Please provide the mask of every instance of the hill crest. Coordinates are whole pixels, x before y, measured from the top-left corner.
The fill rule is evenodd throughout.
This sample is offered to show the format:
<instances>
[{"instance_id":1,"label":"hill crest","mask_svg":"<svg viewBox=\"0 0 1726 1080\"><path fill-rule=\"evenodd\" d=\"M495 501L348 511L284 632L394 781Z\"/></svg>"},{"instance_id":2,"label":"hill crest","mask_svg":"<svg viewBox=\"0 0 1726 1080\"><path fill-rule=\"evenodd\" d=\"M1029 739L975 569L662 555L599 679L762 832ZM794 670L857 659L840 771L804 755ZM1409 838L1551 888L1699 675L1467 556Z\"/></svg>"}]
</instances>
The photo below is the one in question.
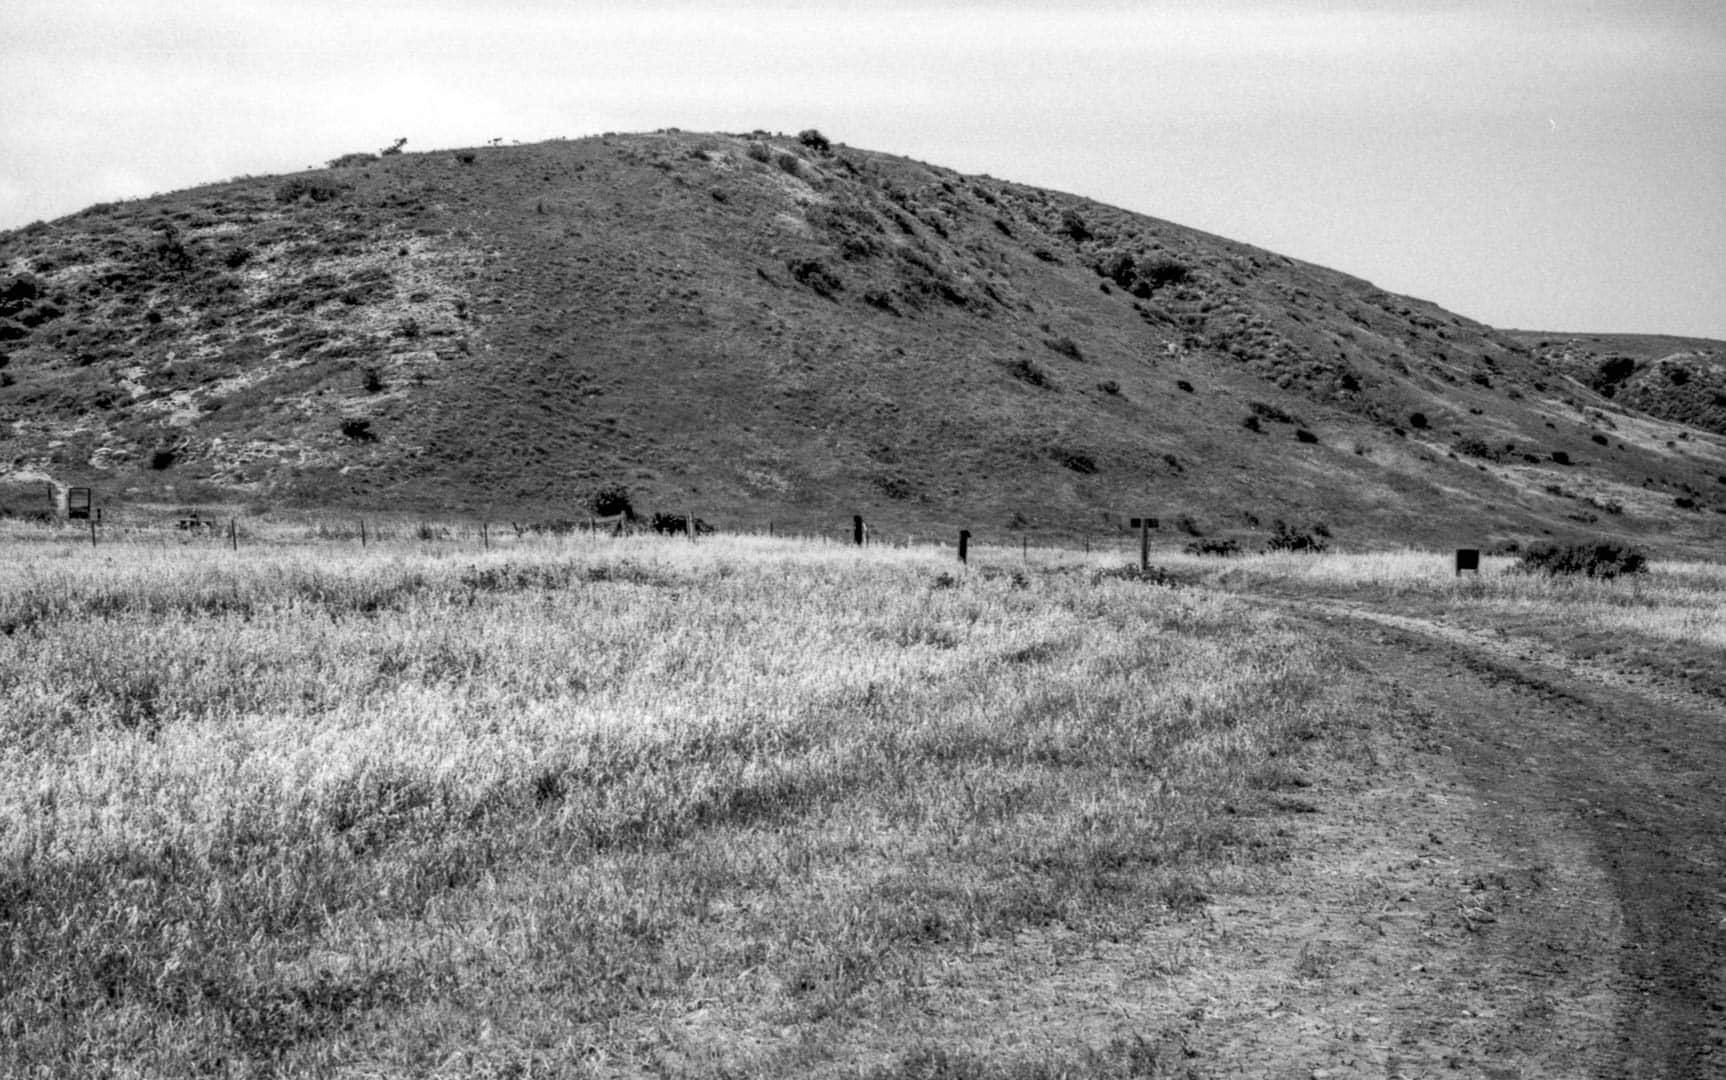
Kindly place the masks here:
<instances>
[{"instance_id":1,"label":"hill crest","mask_svg":"<svg viewBox=\"0 0 1726 1080\"><path fill-rule=\"evenodd\" d=\"M1600 355L1494 329L1339 272L1085 199L799 136L665 132L517 146L337 159L329 168L286 177L248 178L85 212L0 236L0 458L12 472L95 486L112 499L577 518L596 490L626 484L640 508L692 509L722 525L822 523L860 512L906 532L966 526L1069 536L1117 529L1144 512L1190 534L1268 535L1276 520L1328 529L1343 542L1481 543L1581 531L1700 551L1718 542L1726 499L1726 431L1712 411L1638 389L1641 366L1618 389L1599 384ZM1711 388L1721 353L1704 343L1680 361L1633 361Z\"/></svg>"}]
</instances>

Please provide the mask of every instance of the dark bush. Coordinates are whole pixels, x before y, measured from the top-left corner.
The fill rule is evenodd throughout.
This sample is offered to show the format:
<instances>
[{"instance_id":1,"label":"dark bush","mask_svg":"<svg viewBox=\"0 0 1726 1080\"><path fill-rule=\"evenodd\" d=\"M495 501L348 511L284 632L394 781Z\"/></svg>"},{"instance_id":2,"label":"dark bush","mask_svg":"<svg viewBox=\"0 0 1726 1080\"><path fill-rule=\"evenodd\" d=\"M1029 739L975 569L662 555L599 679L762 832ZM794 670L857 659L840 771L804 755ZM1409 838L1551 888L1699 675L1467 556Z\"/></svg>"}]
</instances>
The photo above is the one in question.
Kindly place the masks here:
<instances>
[{"instance_id":1,"label":"dark bush","mask_svg":"<svg viewBox=\"0 0 1726 1080\"><path fill-rule=\"evenodd\" d=\"M1137 264L1133 256L1126 252L1117 251L1111 253L1098 264L1098 272L1124 289L1131 289L1137 279Z\"/></svg>"},{"instance_id":2,"label":"dark bush","mask_svg":"<svg viewBox=\"0 0 1726 1080\"><path fill-rule=\"evenodd\" d=\"M1268 552L1282 551L1320 553L1326 550L1328 545L1316 531L1299 532L1280 519L1273 523L1274 535L1266 542L1264 550Z\"/></svg>"},{"instance_id":3,"label":"dark bush","mask_svg":"<svg viewBox=\"0 0 1726 1080\"><path fill-rule=\"evenodd\" d=\"M378 155L365 152L357 152L343 155L328 162L327 166L332 169L356 167L378 161Z\"/></svg>"},{"instance_id":4,"label":"dark bush","mask_svg":"<svg viewBox=\"0 0 1726 1080\"><path fill-rule=\"evenodd\" d=\"M151 469L159 471L168 469L176 462L178 454L174 448L165 446L156 448L151 455L149 464Z\"/></svg>"},{"instance_id":5,"label":"dark bush","mask_svg":"<svg viewBox=\"0 0 1726 1080\"><path fill-rule=\"evenodd\" d=\"M1551 454L1551 459L1555 464L1566 465L1572 464L1568 455L1565 451L1553 451Z\"/></svg>"},{"instance_id":6,"label":"dark bush","mask_svg":"<svg viewBox=\"0 0 1726 1080\"><path fill-rule=\"evenodd\" d=\"M1242 420L1242 426L1248 430L1258 433L1262 433L1262 426L1259 417L1255 414L1250 414Z\"/></svg>"},{"instance_id":7,"label":"dark bush","mask_svg":"<svg viewBox=\"0 0 1726 1080\"><path fill-rule=\"evenodd\" d=\"M371 428L371 420L360 418L347 418L341 422L341 433L350 440L357 442L375 442L378 436Z\"/></svg>"},{"instance_id":8,"label":"dark bush","mask_svg":"<svg viewBox=\"0 0 1726 1080\"><path fill-rule=\"evenodd\" d=\"M1084 475L1096 474L1098 467L1093 457L1084 452L1057 448L1051 451L1053 458L1065 468Z\"/></svg>"},{"instance_id":9,"label":"dark bush","mask_svg":"<svg viewBox=\"0 0 1726 1080\"><path fill-rule=\"evenodd\" d=\"M375 367L367 367L363 374L363 388L369 393L377 393L385 389L386 385L379 370Z\"/></svg>"},{"instance_id":10,"label":"dark bush","mask_svg":"<svg viewBox=\"0 0 1726 1080\"><path fill-rule=\"evenodd\" d=\"M458 163L465 165L473 165L477 158L476 152L469 150L456 152L455 158Z\"/></svg>"},{"instance_id":11,"label":"dark bush","mask_svg":"<svg viewBox=\"0 0 1726 1080\"><path fill-rule=\"evenodd\" d=\"M1214 538L1197 540L1186 544L1183 550L1188 554L1206 556L1219 556L1226 557L1240 554L1243 550L1237 540L1225 538Z\"/></svg>"},{"instance_id":12,"label":"dark bush","mask_svg":"<svg viewBox=\"0 0 1726 1080\"><path fill-rule=\"evenodd\" d=\"M1282 409L1260 401L1251 401L1248 405L1253 414L1264 419L1285 424L1292 424L1296 422L1296 418Z\"/></svg>"},{"instance_id":13,"label":"dark bush","mask_svg":"<svg viewBox=\"0 0 1726 1080\"><path fill-rule=\"evenodd\" d=\"M1636 367L1635 361L1629 357L1613 356L1602 361L1589 381L1591 387L1604 396L1610 398L1615 394L1620 384L1626 381L1635 373Z\"/></svg>"},{"instance_id":14,"label":"dark bush","mask_svg":"<svg viewBox=\"0 0 1726 1080\"><path fill-rule=\"evenodd\" d=\"M1195 393L1194 388L1191 383L1185 380L1178 380L1176 384L1179 389L1187 393Z\"/></svg>"},{"instance_id":15,"label":"dark bush","mask_svg":"<svg viewBox=\"0 0 1726 1080\"><path fill-rule=\"evenodd\" d=\"M1316 444L1321 440L1313 433L1305 429L1297 429L1296 434L1297 441L1306 444Z\"/></svg>"},{"instance_id":16,"label":"dark bush","mask_svg":"<svg viewBox=\"0 0 1726 1080\"><path fill-rule=\"evenodd\" d=\"M1417 430L1423 430L1427 428L1429 423L1427 416L1423 413L1418 411L1410 414L1408 421L1410 428Z\"/></svg>"},{"instance_id":17,"label":"dark bush","mask_svg":"<svg viewBox=\"0 0 1726 1080\"><path fill-rule=\"evenodd\" d=\"M1674 500L1674 506L1680 509L1691 510L1696 509L1697 505L1694 499L1688 496L1677 496Z\"/></svg>"},{"instance_id":18,"label":"dark bush","mask_svg":"<svg viewBox=\"0 0 1726 1080\"><path fill-rule=\"evenodd\" d=\"M1455 453L1467 456L1495 462L1501 458L1498 451L1480 439L1471 437L1459 440L1452 446Z\"/></svg>"},{"instance_id":19,"label":"dark bush","mask_svg":"<svg viewBox=\"0 0 1726 1080\"><path fill-rule=\"evenodd\" d=\"M1114 380L1105 380L1097 384L1097 389L1108 395L1117 396L1122 392L1119 383Z\"/></svg>"},{"instance_id":20,"label":"dark bush","mask_svg":"<svg viewBox=\"0 0 1726 1080\"><path fill-rule=\"evenodd\" d=\"M1596 433L1590 436L1592 442L1598 445L1604 446L1608 445L1609 440L1604 434Z\"/></svg>"},{"instance_id":21,"label":"dark bush","mask_svg":"<svg viewBox=\"0 0 1726 1080\"><path fill-rule=\"evenodd\" d=\"M822 154L828 154L831 150L831 142L819 131L812 128L799 132L798 139L801 144L810 149Z\"/></svg>"},{"instance_id":22,"label":"dark bush","mask_svg":"<svg viewBox=\"0 0 1726 1080\"><path fill-rule=\"evenodd\" d=\"M1518 565L1519 570L1529 573L1539 572L1551 575L1583 575L1595 578L1610 579L1622 575L1632 575L1646 572L1646 558L1642 553L1624 544L1613 542L1580 543L1563 545L1549 542L1542 542L1530 546L1523 554Z\"/></svg>"},{"instance_id":23,"label":"dark bush","mask_svg":"<svg viewBox=\"0 0 1726 1080\"><path fill-rule=\"evenodd\" d=\"M686 534L689 530L690 518L683 514L656 512L651 519L651 528L657 533L673 535ZM697 516L693 520L696 535L710 535L715 531L713 526Z\"/></svg>"},{"instance_id":24,"label":"dark bush","mask_svg":"<svg viewBox=\"0 0 1726 1080\"><path fill-rule=\"evenodd\" d=\"M1007 371L1015 378L1030 385L1038 387L1049 387L1051 383L1047 373L1033 361L1027 358L1021 358L1007 365Z\"/></svg>"},{"instance_id":25,"label":"dark bush","mask_svg":"<svg viewBox=\"0 0 1726 1080\"><path fill-rule=\"evenodd\" d=\"M843 289L843 283L822 261L814 259L797 259L787 262L787 268L795 279L805 285L824 298L832 299L835 294Z\"/></svg>"},{"instance_id":26,"label":"dark bush","mask_svg":"<svg viewBox=\"0 0 1726 1080\"><path fill-rule=\"evenodd\" d=\"M622 513L628 520L634 520L636 516L628 487L620 483L614 483L601 488L588 499L588 506L594 515L601 517L613 517Z\"/></svg>"},{"instance_id":27,"label":"dark bush","mask_svg":"<svg viewBox=\"0 0 1726 1080\"><path fill-rule=\"evenodd\" d=\"M1044 339L1044 343L1051 351L1076 361L1084 361L1084 356L1078 344L1068 335Z\"/></svg>"},{"instance_id":28,"label":"dark bush","mask_svg":"<svg viewBox=\"0 0 1726 1080\"><path fill-rule=\"evenodd\" d=\"M1091 238L1092 234L1084 218L1076 209L1068 208L1062 212L1061 221L1061 231L1075 241L1082 242Z\"/></svg>"},{"instance_id":29,"label":"dark bush","mask_svg":"<svg viewBox=\"0 0 1726 1080\"><path fill-rule=\"evenodd\" d=\"M342 190L342 186L333 180L323 177L305 177L297 176L288 179L277 187L275 195L278 202L291 203L307 198L314 203L327 202L339 196Z\"/></svg>"},{"instance_id":30,"label":"dark bush","mask_svg":"<svg viewBox=\"0 0 1726 1080\"><path fill-rule=\"evenodd\" d=\"M1147 267L1140 267L1139 275L1153 290L1169 285L1183 284L1191 279L1191 269L1184 264L1169 258L1160 258L1150 263Z\"/></svg>"}]
</instances>

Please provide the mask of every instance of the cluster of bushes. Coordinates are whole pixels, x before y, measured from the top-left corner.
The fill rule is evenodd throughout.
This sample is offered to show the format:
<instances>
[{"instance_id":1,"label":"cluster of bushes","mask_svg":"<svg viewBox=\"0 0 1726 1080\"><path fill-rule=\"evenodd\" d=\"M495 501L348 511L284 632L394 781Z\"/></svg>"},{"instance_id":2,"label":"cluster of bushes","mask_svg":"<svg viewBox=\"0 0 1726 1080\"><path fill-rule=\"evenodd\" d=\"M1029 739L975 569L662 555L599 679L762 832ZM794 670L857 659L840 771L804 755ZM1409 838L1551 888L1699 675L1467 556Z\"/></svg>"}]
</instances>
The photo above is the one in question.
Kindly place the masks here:
<instances>
[{"instance_id":1,"label":"cluster of bushes","mask_svg":"<svg viewBox=\"0 0 1726 1080\"><path fill-rule=\"evenodd\" d=\"M843 282L823 261L815 259L795 259L787 262L787 268L797 281L805 285L824 298L832 299L834 295L843 289Z\"/></svg>"},{"instance_id":2,"label":"cluster of bushes","mask_svg":"<svg viewBox=\"0 0 1726 1080\"><path fill-rule=\"evenodd\" d=\"M326 177L295 176L288 179L278 186L275 193L277 201L283 203L293 203L305 198L317 204L338 198L343 187L335 181Z\"/></svg>"},{"instance_id":3,"label":"cluster of bushes","mask_svg":"<svg viewBox=\"0 0 1726 1080\"><path fill-rule=\"evenodd\" d=\"M1237 540L1229 538L1206 538L1187 543L1184 548L1185 553L1193 555L1226 557L1240 554L1243 550Z\"/></svg>"},{"instance_id":4,"label":"cluster of bushes","mask_svg":"<svg viewBox=\"0 0 1726 1080\"><path fill-rule=\"evenodd\" d=\"M1095 265L1096 272L1139 299L1151 299L1156 289L1185 283L1191 279L1191 268L1177 260L1164 256L1153 258L1124 251L1116 250L1106 253Z\"/></svg>"},{"instance_id":5,"label":"cluster of bushes","mask_svg":"<svg viewBox=\"0 0 1726 1080\"><path fill-rule=\"evenodd\" d=\"M1593 543L1560 544L1548 542L1534 544L1524 551L1517 568L1524 573L1543 573L1549 575L1580 575L1594 578L1611 579L1621 575L1639 574L1646 572L1646 558L1644 554L1626 544L1602 541Z\"/></svg>"},{"instance_id":6,"label":"cluster of bushes","mask_svg":"<svg viewBox=\"0 0 1726 1080\"><path fill-rule=\"evenodd\" d=\"M1268 552L1283 551L1317 553L1324 552L1329 547L1325 539L1329 534L1328 528L1322 524L1315 525L1308 531L1300 532L1280 519L1273 522L1273 536L1266 542L1264 550Z\"/></svg>"},{"instance_id":7,"label":"cluster of bushes","mask_svg":"<svg viewBox=\"0 0 1726 1080\"><path fill-rule=\"evenodd\" d=\"M689 532L691 517L684 514L657 512L651 517L650 527L657 533L672 535L682 535ZM715 531L712 525L695 515L693 522L695 535L710 535Z\"/></svg>"}]
</instances>

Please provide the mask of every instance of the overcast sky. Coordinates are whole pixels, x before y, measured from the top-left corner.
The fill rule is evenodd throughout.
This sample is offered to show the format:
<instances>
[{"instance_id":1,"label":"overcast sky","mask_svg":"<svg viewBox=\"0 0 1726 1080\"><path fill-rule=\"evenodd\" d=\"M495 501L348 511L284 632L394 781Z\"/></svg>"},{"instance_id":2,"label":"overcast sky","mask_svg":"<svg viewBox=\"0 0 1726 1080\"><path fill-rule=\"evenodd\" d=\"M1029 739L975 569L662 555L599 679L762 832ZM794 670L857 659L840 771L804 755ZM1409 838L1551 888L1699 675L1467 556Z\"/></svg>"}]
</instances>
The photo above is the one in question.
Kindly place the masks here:
<instances>
[{"instance_id":1,"label":"overcast sky","mask_svg":"<svg viewBox=\"0 0 1726 1080\"><path fill-rule=\"evenodd\" d=\"M820 129L835 141L1073 192L1334 267L1501 327L1692 334L1726 339L1726 4L1718 0L1385 0L1190 0L1130 3L1101 0L897 0L597 3L562 0L6 0L0 28L0 228L234 175L289 171L407 137L407 151L676 126L687 130Z\"/></svg>"}]
</instances>

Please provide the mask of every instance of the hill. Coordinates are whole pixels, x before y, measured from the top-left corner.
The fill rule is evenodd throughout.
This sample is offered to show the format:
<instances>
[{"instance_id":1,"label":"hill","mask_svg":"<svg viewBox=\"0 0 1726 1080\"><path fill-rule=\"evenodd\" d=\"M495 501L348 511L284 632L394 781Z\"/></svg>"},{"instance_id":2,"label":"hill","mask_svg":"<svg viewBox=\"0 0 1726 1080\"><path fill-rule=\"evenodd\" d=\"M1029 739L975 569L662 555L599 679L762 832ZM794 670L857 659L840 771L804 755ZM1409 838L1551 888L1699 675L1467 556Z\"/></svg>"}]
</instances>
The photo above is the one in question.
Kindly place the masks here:
<instances>
[{"instance_id":1,"label":"hill","mask_svg":"<svg viewBox=\"0 0 1726 1080\"><path fill-rule=\"evenodd\" d=\"M418 154L351 154L298 176L246 178L85 212L0 235L0 460L13 482L93 485L107 505L197 502L546 518L580 517L596 490L624 484L638 509L689 509L723 526L826 527L860 512L891 532L1010 531L1072 538L1123 529L1129 516L1156 514L1165 530L1263 541L1279 521L1350 544L1482 543L1577 533L1621 536L1677 552L1717 548L1726 509L1726 439L1715 415L1643 391L1672 365L1643 357L1628 380L1603 386L1590 355L1492 328L1329 269L1077 197L799 136L665 132Z\"/></svg>"}]
</instances>

